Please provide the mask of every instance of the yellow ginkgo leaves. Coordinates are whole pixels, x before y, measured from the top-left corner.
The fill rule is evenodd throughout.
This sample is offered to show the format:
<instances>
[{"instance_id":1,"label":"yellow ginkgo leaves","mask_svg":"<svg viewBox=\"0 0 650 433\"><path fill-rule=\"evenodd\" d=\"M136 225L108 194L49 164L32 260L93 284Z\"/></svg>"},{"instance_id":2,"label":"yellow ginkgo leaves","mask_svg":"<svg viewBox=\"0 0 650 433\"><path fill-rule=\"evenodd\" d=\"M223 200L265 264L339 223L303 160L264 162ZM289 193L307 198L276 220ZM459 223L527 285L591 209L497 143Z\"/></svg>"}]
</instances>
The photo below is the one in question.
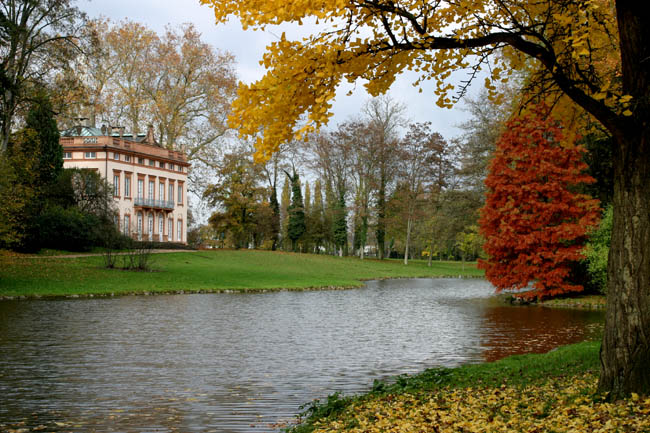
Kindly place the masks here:
<instances>
[{"instance_id":1,"label":"yellow ginkgo leaves","mask_svg":"<svg viewBox=\"0 0 650 433\"><path fill-rule=\"evenodd\" d=\"M447 389L428 395L390 395L365 401L349 408L339 419L318 425L318 433L348 432L389 432L402 433L437 432L441 433L476 432L486 433L495 432L646 432L650 431L650 399L634 395L628 400L610 403L594 395L596 377L592 372L579 377L566 377L548 381L545 385L521 388L508 386L483 388Z\"/></svg>"}]
</instances>

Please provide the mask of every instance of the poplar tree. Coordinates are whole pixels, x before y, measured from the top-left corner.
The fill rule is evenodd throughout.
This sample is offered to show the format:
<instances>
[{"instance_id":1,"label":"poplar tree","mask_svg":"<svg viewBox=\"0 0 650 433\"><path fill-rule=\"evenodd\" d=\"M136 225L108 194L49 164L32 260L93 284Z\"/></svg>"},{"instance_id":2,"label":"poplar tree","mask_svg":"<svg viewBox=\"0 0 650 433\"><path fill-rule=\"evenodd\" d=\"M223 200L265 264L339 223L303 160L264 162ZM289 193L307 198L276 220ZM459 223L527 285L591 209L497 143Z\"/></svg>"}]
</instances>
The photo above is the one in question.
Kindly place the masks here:
<instances>
[{"instance_id":1,"label":"poplar tree","mask_svg":"<svg viewBox=\"0 0 650 433\"><path fill-rule=\"evenodd\" d=\"M282 189L281 200L281 237L282 247L285 251L289 249L289 243L288 231L289 219L290 193L290 181L286 178Z\"/></svg>"},{"instance_id":2,"label":"poplar tree","mask_svg":"<svg viewBox=\"0 0 650 433\"><path fill-rule=\"evenodd\" d=\"M335 244L338 249L340 257L347 254L346 248L347 242L347 216L344 192L341 191L334 210L333 233L333 239Z\"/></svg>"},{"instance_id":3,"label":"poplar tree","mask_svg":"<svg viewBox=\"0 0 650 433\"><path fill-rule=\"evenodd\" d=\"M292 195L291 204L288 208L289 219L287 232L292 244L292 249L294 252L297 250L298 242L303 237L306 228L305 223L305 215L302 195L300 186L300 182L298 173L294 172L292 177L288 172L284 171L291 182Z\"/></svg>"},{"instance_id":4,"label":"poplar tree","mask_svg":"<svg viewBox=\"0 0 650 433\"><path fill-rule=\"evenodd\" d=\"M315 245L315 250L317 254L320 253L320 249L326 238L325 227L324 212L321 182L319 178L315 183L314 188L314 199L310 214L309 225L313 241Z\"/></svg>"}]
</instances>

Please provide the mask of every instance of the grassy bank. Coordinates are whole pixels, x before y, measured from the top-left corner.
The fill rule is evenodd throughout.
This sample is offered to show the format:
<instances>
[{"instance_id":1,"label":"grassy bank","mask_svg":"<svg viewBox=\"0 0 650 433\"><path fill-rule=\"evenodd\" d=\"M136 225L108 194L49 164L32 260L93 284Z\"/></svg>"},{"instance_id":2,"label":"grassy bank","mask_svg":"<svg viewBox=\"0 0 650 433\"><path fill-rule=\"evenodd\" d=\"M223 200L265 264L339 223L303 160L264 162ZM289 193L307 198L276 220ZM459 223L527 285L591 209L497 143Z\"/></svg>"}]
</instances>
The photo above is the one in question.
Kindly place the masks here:
<instances>
[{"instance_id":1,"label":"grassy bank","mask_svg":"<svg viewBox=\"0 0 650 433\"><path fill-rule=\"evenodd\" d=\"M303 289L360 286L363 280L404 277L437 277L452 276L479 277L483 274L473 265L454 262L436 262L429 268L425 261L411 261L407 267L397 260L364 260L317 255L244 250L238 251L208 251L155 254L152 260L152 272L127 271L103 268L102 256L75 258L24 257L8 254L0 254L0 296L8 297L27 296L70 296L123 294L132 293L185 292L231 290Z\"/></svg>"},{"instance_id":2,"label":"grassy bank","mask_svg":"<svg viewBox=\"0 0 650 433\"><path fill-rule=\"evenodd\" d=\"M312 405L307 411L303 423L293 428L292 433L319 432L446 432L572 432L583 431L650 432L650 399L633 395L630 399L613 403L605 402L603 397L595 393L599 363L598 358L599 343L586 342L559 348L546 354L515 356L491 363L464 366L452 369L430 369L418 375L400 377L391 385L376 382L373 391L364 395L353 397L330 396L326 402Z\"/></svg>"}]
</instances>

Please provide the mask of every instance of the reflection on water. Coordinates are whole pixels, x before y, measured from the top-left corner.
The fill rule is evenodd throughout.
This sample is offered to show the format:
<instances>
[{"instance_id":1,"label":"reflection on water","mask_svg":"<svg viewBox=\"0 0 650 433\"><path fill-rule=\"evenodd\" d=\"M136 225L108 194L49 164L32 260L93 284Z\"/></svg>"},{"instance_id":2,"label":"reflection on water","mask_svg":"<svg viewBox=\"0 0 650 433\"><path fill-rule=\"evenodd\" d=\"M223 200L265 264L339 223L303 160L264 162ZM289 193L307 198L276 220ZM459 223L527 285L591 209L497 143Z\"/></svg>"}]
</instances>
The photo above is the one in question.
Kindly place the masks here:
<instances>
[{"instance_id":1,"label":"reflection on water","mask_svg":"<svg viewBox=\"0 0 650 433\"><path fill-rule=\"evenodd\" d=\"M500 306L490 299L492 288L483 280L435 279L371 281L364 289L344 291L287 292L259 294L219 294L46 301L0 301L0 428L24 420L27 427L42 426L74 431L124 432L202 432L271 431L275 423L292 419L301 404L336 391L351 393L367 390L374 379L419 371L430 366L454 366L463 363L492 360L516 353L539 352L593 336L604 317L600 312Z\"/></svg>"}]
</instances>

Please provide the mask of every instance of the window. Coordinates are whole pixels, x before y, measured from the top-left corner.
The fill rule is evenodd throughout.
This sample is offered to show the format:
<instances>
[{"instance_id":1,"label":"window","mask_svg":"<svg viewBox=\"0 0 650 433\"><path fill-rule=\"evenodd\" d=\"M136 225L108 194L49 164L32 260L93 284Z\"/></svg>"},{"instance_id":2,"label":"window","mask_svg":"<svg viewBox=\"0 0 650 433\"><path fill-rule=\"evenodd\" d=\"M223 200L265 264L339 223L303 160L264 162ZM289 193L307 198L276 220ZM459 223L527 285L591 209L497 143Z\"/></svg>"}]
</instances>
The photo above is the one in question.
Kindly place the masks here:
<instances>
[{"instance_id":1,"label":"window","mask_svg":"<svg viewBox=\"0 0 650 433\"><path fill-rule=\"evenodd\" d=\"M138 157L138 164L144 165L144 158Z\"/></svg>"},{"instance_id":2,"label":"window","mask_svg":"<svg viewBox=\"0 0 650 433\"><path fill-rule=\"evenodd\" d=\"M159 167L164 169L165 167L165 163L161 161L159 163Z\"/></svg>"},{"instance_id":3,"label":"window","mask_svg":"<svg viewBox=\"0 0 650 433\"><path fill-rule=\"evenodd\" d=\"M179 184L177 188L178 196L178 204L182 204L183 200L183 185L181 184Z\"/></svg>"},{"instance_id":4,"label":"window","mask_svg":"<svg viewBox=\"0 0 650 433\"><path fill-rule=\"evenodd\" d=\"M124 193L125 197L130 197L131 195L130 193L131 177L127 175L125 177L124 189Z\"/></svg>"},{"instance_id":5,"label":"window","mask_svg":"<svg viewBox=\"0 0 650 433\"><path fill-rule=\"evenodd\" d=\"M92 152L88 151L90 152L85 152L84 157L87 159L96 159L96 152Z\"/></svg>"},{"instance_id":6,"label":"window","mask_svg":"<svg viewBox=\"0 0 650 433\"><path fill-rule=\"evenodd\" d=\"M175 165L172 163L170 163L169 168L169 169L173 171L175 169Z\"/></svg>"},{"instance_id":7,"label":"window","mask_svg":"<svg viewBox=\"0 0 650 433\"><path fill-rule=\"evenodd\" d=\"M182 240L182 220L178 220L177 223L177 241L181 242Z\"/></svg>"},{"instance_id":8,"label":"window","mask_svg":"<svg viewBox=\"0 0 650 433\"><path fill-rule=\"evenodd\" d=\"M155 160L153 160L149 159L149 166L155 166Z\"/></svg>"},{"instance_id":9,"label":"window","mask_svg":"<svg viewBox=\"0 0 650 433\"><path fill-rule=\"evenodd\" d=\"M63 155L63 159L72 159L72 152L64 152Z\"/></svg>"},{"instance_id":10,"label":"window","mask_svg":"<svg viewBox=\"0 0 650 433\"><path fill-rule=\"evenodd\" d=\"M164 194L165 192L165 186L163 182L159 183L159 200L164 200L165 196Z\"/></svg>"},{"instance_id":11,"label":"window","mask_svg":"<svg viewBox=\"0 0 650 433\"><path fill-rule=\"evenodd\" d=\"M143 190L144 180L142 179L138 179L138 184L137 197L140 199L144 198L143 197Z\"/></svg>"},{"instance_id":12,"label":"window","mask_svg":"<svg viewBox=\"0 0 650 433\"><path fill-rule=\"evenodd\" d=\"M124 218L123 230L123 234L128 236L129 234L130 217L129 215L125 215Z\"/></svg>"},{"instance_id":13,"label":"window","mask_svg":"<svg viewBox=\"0 0 650 433\"><path fill-rule=\"evenodd\" d=\"M120 193L120 175L118 174L114 174L114 180L113 184L114 188L114 195L115 197L119 197Z\"/></svg>"},{"instance_id":14,"label":"window","mask_svg":"<svg viewBox=\"0 0 650 433\"><path fill-rule=\"evenodd\" d=\"M119 232L119 214L117 213L115 214L114 215L114 219L113 219L115 227Z\"/></svg>"},{"instance_id":15,"label":"window","mask_svg":"<svg viewBox=\"0 0 650 433\"><path fill-rule=\"evenodd\" d=\"M142 213L138 213L137 218L137 227L138 239L140 240L142 239L143 225L143 217Z\"/></svg>"},{"instance_id":16,"label":"window","mask_svg":"<svg viewBox=\"0 0 650 433\"><path fill-rule=\"evenodd\" d=\"M125 155L124 158L125 162L130 162L131 159L130 155Z\"/></svg>"},{"instance_id":17,"label":"window","mask_svg":"<svg viewBox=\"0 0 650 433\"><path fill-rule=\"evenodd\" d=\"M113 156L114 156L114 160L118 160L118 161L120 160L120 156L119 153L114 153Z\"/></svg>"},{"instance_id":18,"label":"window","mask_svg":"<svg viewBox=\"0 0 650 433\"><path fill-rule=\"evenodd\" d=\"M173 202L174 196L174 184L172 183L170 183L168 187L168 200Z\"/></svg>"},{"instance_id":19,"label":"window","mask_svg":"<svg viewBox=\"0 0 650 433\"><path fill-rule=\"evenodd\" d=\"M173 220L174 219L170 218L168 220L168 241L173 241Z\"/></svg>"},{"instance_id":20,"label":"window","mask_svg":"<svg viewBox=\"0 0 650 433\"><path fill-rule=\"evenodd\" d=\"M148 198L150 199L154 199L154 188L155 182L153 181L149 181L148 194Z\"/></svg>"}]
</instances>

